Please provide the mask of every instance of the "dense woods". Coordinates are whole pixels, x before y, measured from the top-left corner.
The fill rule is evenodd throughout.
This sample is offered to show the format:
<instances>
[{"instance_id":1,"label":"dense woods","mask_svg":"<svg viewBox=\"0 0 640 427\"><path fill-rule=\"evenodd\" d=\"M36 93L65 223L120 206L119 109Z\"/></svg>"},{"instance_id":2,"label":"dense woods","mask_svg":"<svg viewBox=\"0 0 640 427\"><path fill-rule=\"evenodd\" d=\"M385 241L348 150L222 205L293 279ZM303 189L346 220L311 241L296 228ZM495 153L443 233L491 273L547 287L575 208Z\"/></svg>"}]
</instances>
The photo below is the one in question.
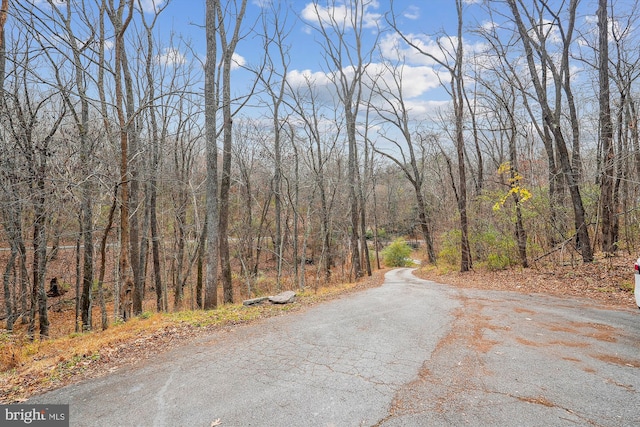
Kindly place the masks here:
<instances>
[{"instance_id":1,"label":"dense woods","mask_svg":"<svg viewBox=\"0 0 640 427\"><path fill-rule=\"evenodd\" d=\"M17 321L27 324L30 335L49 336L48 286L59 273L49 266L63 250L73 254L56 286L75 289L77 330L97 328L93 314L99 312L101 328L149 310L210 309L238 298L338 281L356 280L380 266L379 249L400 235L421 245L426 263L445 263L465 272L478 265L497 270L543 262L593 262L596 255L636 254L640 179L640 141L637 127L640 62L637 1L556 0L451 1L457 24L449 28L423 28L421 34L404 31L407 2L392 1L382 6L372 0L253 3L246 0L202 0L202 46L156 24L172 3L136 0L3 0L0 15L0 199L3 318L9 331ZM293 69L291 46L301 25L314 35L317 63L314 72ZM444 97L420 104L411 96L418 69L430 74ZM238 56L247 40L260 40L260 58L247 63ZM247 9L261 7L258 22L247 19Z\"/></svg>"}]
</instances>

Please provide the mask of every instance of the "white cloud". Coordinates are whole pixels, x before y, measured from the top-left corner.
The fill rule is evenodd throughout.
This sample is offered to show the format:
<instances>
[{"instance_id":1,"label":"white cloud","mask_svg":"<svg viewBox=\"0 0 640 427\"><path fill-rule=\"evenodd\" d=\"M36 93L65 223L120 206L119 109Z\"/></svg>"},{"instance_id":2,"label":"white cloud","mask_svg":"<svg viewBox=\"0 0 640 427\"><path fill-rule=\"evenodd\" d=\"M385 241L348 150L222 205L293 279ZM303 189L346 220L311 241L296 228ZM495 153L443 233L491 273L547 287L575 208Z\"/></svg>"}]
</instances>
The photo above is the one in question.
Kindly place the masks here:
<instances>
[{"instance_id":1,"label":"white cloud","mask_svg":"<svg viewBox=\"0 0 640 427\"><path fill-rule=\"evenodd\" d=\"M273 0L252 0L252 4L259 7L259 8L263 8L263 9L269 6L273 3Z\"/></svg>"},{"instance_id":2,"label":"white cloud","mask_svg":"<svg viewBox=\"0 0 640 427\"><path fill-rule=\"evenodd\" d=\"M350 2L345 3L338 3L325 7L316 3L308 3L303 9L301 13L302 18L307 21L313 23L317 23L321 22L325 25L329 26L334 25L345 25L341 30L346 30L350 28L351 24L353 9L348 5ZM382 19L382 15L373 11L379 7L378 1L372 0L364 6L363 25L366 28L374 28L378 26L378 22Z\"/></svg>"},{"instance_id":3,"label":"white cloud","mask_svg":"<svg viewBox=\"0 0 640 427\"><path fill-rule=\"evenodd\" d=\"M415 20L419 19L420 15L420 11L418 7L416 6L409 6L403 13L404 17L411 20Z\"/></svg>"},{"instance_id":4,"label":"white cloud","mask_svg":"<svg viewBox=\"0 0 640 427\"><path fill-rule=\"evenodd\" d=\"M457 48L458 38L454 36L443 36L437 39L428 36L423 34L407 34L406 38L412 42L418 49L408 45L399 35L393 33L384 37L379 43L383 56L387 58L404 60L407 64L417 66L436 66L438 62L451 63L455 57L455 49ZM468 43L463 40L463 50L467 56L471 56L483 52L487 49L486 45L480 42Z\"/></svg>"},{"instance_id":5,"label":"white cloud","mask_svg":"<svg viewBox=\"0 0 640 427\"><path fill-rule=\"evenodd\" d=\"M287 80L293 89L305 87L309 84L316 86L322 87L330 84L330 80L328 76L323 72L313 72L307 69L305 70L294 70L290 71L287 75Z\"/></svg>"},{"instance_id":6,"label":"white cloud","mask_svg":"<svg viewBox=\"0 0 640 427\"><path fill-rule=\"evenodd\" d=\"M233 70L244 67L246 64L246 59L242 56L236 53L233 53L232 57L232 61L231 68Z\"/></svg>"},{"instance_id":7,"label":"white cloud","mask_svg":"<svg viewBox=\"0 0 640 427\"><path fill-rule=\"evenodd\" d=\"M448 109L453 103L449 100L411 100L406 102L407 107L411 113L413 117L435 117L438 112Z\"/></svg>"},{"instance_id":8,"label":"white cloud","mask_svg":"<svg viewBox=\"0 0 640 427\"><path fill-rule=\"evenodd\" d=\"M383 56L387 58L400 59L404 59L408 64L433 66L436 61L421 53L416 49L406 44L399 35L393 33L384 37L380 42L380 46ZM406 37L411 40L420 50L433 56L439 60L444 61L446 58L441 49L435 40L421 36L410 35Z\"/></svg>"},{"instance_id":9,"label":"white cloud","mask_svg":"<svg viewBox=\"0 0 640 427\"><path fill-rule=\"evenodd\" d=\"M557 23L553 22L549 20L545 20L537 26L537 28L529 30L529 37L534 40L539 41L543 39L548 42L554 44L558 44L562 43L562 38ZM539 38L538 33L540 36Z\"/></svg>"},{"instance_id":10,"label":"white cloud","mask_svg":"<svg viewBox=\"0 0 640 427\"><path fill-rule=\"evenodd\" d=\"M150 13L154 13L157 9L157 8L161 7L164 2L164 0L141 0L141 4L143 12Z\"/></svg>"},{"instance_id":11,"label":"white cloud","mask_svg":"<svg viewBox=\"0 0 640 427\"><path fill-rule=\"evenodd\" d=\"M65 8L67 5L67 0L54 0L53 2L53 6L46 0L34 0L33 4L37 7L52 7Z\"/></svg>"},{"instance_id":12,"label":"white cloud","mask_svg":"<svg viewBox=\"0 0 640 427\"><path fill-rule=\"evenodd\" d=\"M161 54L156 57L157 62L162 65L173 66L181 65L186 63L186 56L177 49L172 47L168 47L163 50Z\"/></svg>"},{"instance_id":13,"label":"white cloud","mask_svg":"<svg viewBox=\"0 0 640 427\"><path fill-rule=\"evenodd\" d=\"M609 16L608 23L608 34L609 40L622 39L627 38L634 28L630 26L624 27L624 29L619 20L612 19ZM584 19L585 24L587 24L587 29L585 34L597 40L599 30L598 27L598 19L597 15L587 15ZM578 41L583 44L587 44L585 40L582 38Z\"/></svg>"},{"instance_id":14,"label":"white cloud","mask_svg":"<svg viewBox=\"0 0 640 427\"><path fill-rule=\"evenodd\" d=\"M393 71L382 64L371 64L369 68L369 74L377 79L377 84L382 87L397 92L397 86L393 77L401 83L403 92L402 97L406 100L420 97L430 90L440 87L440 82L439 73L433 67L427 66L411 66L405 65L395 71L395 77ZM370 82L366 84L370 86L374 83Z\"/></svg>"},{"instance_id":15,"label":"white cloud","mask_svg":"<svg viewBox=\"0 0 640 427\"><path fill-rule=\"evenodd\" d=\"M483 31L490 32L494 31L495 30L499 27L497 23L493 21L484 21L480 26L480 27Z\"/></svg>"}]
</instances>

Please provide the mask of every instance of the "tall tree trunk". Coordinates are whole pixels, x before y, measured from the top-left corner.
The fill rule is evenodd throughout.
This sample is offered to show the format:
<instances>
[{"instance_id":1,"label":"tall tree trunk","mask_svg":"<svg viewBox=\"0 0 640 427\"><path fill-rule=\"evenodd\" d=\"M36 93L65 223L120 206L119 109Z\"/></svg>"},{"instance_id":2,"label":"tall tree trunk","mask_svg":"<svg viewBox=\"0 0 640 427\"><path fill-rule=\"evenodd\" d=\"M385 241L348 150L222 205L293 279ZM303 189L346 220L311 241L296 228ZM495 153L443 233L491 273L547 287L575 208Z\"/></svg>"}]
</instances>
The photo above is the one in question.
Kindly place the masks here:
<instances>
[{"instance_id":1,"label":"tall tree trunk","mask_svg":"<svg viewBox=\"0 0 640 427\"><path fill-rule=\"evenodd\" d=\"M125 2L120 3L117 10L110 9L108 13L115 30L115 65L114 69L115 79L115 105L118 119L120 139L120 249L119 261L120 286L120 306L118 311L121 318L128 320L132 314L132 303L133 281L131 280L129 247L130 243L130 225L129 221L130 211L130 174L128 166L129 158L129 126L125 117L122 78L125 51L124 36L133 14L133 0L126 0L127 15L123 22Z\"/></svg>"},{"instance_id":2,"label":"tall tree trunk","mask_svg":"<svg viewBox=\"0 0 640 427\"><path fill-rule=\"evenodd\" d=\"M15 270L15 264L17 256L17 250L12 241L10 254L3 276L3 288L4 292L6 316L7 316L6 327L7 331L13 331L13 327L15 320L15 312L17 308L13 304L14 298L12 298L10 287L11 276L11 272ZM16 280L18 275L13 275Z\"/></svg>"},{"instance_id":3,"label":"tall tree trunk","mask_svg":"<svg viewBox=\"0 0 640 427\"><path fill-rule=\"evenodd\" d=\"M359 246L360 242L359 235L359 206L357 174L357 155L356 132L356 118L352 111L351 101L346 99L345 106L345 112L347 123L348 153L348 173L349 189L350 211L350 234L351 256L352 270L356 280L363 276Z\"/></svg>"},{"instance_id":4,"label":"tall tree trunk","mask_svg":"<svg viewBox=\"0 0 640 427\"><path fill-rule=\"evenodd\" d=\"M281 126L279 118L279 107L282 95L280 95L280 99L275 99L275 103L273 111L274 139L274 156L275 160L274 169L273 188L275 204L275 230L274 249L276 257L276 287L277 291L281 291L281 282L283 258L282 214L282 160L281 137Z\"/></svg>"},{"instance_id":5,"label":"tall tree trunk","mask_svg":"<svg viewBox=\"0 0 640 427\"><path fill-rule=\"evenodd\" d=\"M524 225L520 195L518 191L511 193L514 200L516 214L515 229L515 234L520 262L523 268L529 268L527 253L527 235ZM512 187L518 185L519 179L516 177L519 175L518 168L518 160L516 142L516 124L514 116L514 107L513 102L508 112L511 126L509 138L509 155L511 167L510 170L510 180ZM515 103L515 94L512 93L514 101Z\"/></svg>"},{"instance_id":6,"label":"tall tree trunk","mask_svg":"<svg viewBox=\"0 0 640 427\"><path fill-rule=\"evenodd\" d=\"M363 187L364 186L362 177L358 167L356 171L358 191L358 198L360 209L360 242L362 253L362 260L363 268L368 277L372 275L371 260L370 262L369 250L366 238L366 229L367 225L366 220L366 200ZM370 180L366 179L367 176L369 155L368 154L368 145L365 141L364 148L363 159L364 159L363 170L364 175L367 182Z\"/></svg>"},{"instance_id":7,"label":"tall tree trunk","mask_svg":"<svg viewBox=\"0 0 640 427\"><path fill-rule=\"evenodd\" d=\"M46 154L42 153L35 187L36 197L34 208L34 221L33 244L34 255L32 267L33 283L32 313L37 303L38 316L39 318L39 332L40 336L45 338L49 336L49 324L47 306L47 298L45 286L45 277L47 258L46 220L45 197L45 182ZM32 316L30 332L33 332L34 319Z\"/></svg>"},{"instance_id":8,"label":"tall tree trunk","mask_svg":"<svg viewBox=\"0 0 640 427\"><path fill-rule=\"evenodd\" d=\"M233 303L232 278L228 230L229 218L229 202L231 179L231 156L232 134L232 123L230 105L223 103L223 118L224 122L223 129L223 157L222 174L220 184L220 196L219 239L221 271L221 277L223 289L223 303ZM228 93L224 98L230 103L230 88L226 85L222 93Z\"/></svg>"},{"instance_id":9,"label":"tall tree trunk","mask_svg":"<svg viewBox=\"0 0 640 427\"><path fill-rule=\"evenodd\" d=\"M208 220L206 216L205 216L203 228L200 234L199 241L197 259L197 268L196 291L196 305L198 309L203 309L203 280L204 278L203 273L203 269L206 250L206 241L208 224Z\"/></svg>"},{"instance_id":10,"label":"tall tree trunk","mask_svg":"<svg viewBox=\"0 0 640 427\"><path fill-rule=\"evenodd\" d=\"M125 95L125 109L127 118L126 129L128 136L128 149L129 203L129 239L130 263L133 274L133 289L132 298L133 316L141 315L144 293L144 265L141 265L141 249L140 238L141 234L139 217L140 179L140 152L138 136L139 128L135 115L133 80L126 51L122 50L121 56Z\"/></svg>"},{"instance_id":11,"label":"tall tree trunk","mask_svg":"<svg viewBox=\"0 0 640 427\"><path fill-rule=\"evenodd\" d=\"M6 329L10 331L13 330L14 319L16 307L12 307L12 300L9 286L10 278L10 274L15 262L17 254L17 249L12 239L11 242L11 252L9 260L3 276L3 283L5 298L5 304L7 315L7 320ZM2 0L0 8L0 93L4 95L4 84L6 69L6 51L5 28L8 16L9 4L9 0ZM0 105L1 110L4 114L6 104L1 100Z\"/></svg>"},{"instance_id":12,"label":"tall tree trunk","mask_svg":"<svg viewBox=\"0 0 640 427\"><path fill-rule=\"evenodd\" d=\"M218 99L216 82L217 34L217 20L216 16L219 0L206 0L206 45L207 59L204 66L205 80L205 123L206 145L206 203L207 235L206 281L205 286L204 309L209 310L217 307L218 277L219 205L218 200L218 158L216 117L218 106Z\"/></svg>"},{"instance_id":13,"label":"tall tree trunk","mask_svg":"<svg viewBox=\"0 0 640 427\"><path fill-rule=\"evenodd\" d=\"M534 50L533 42L526 23L522 19L516 0L507 0L524 47L530 76L533 82L545 123L549 128L555 142L560 164L567 183L572 203L576 236L576 245L582 256L583 262L593 262L593 253L586 221L586 215L574 169L572 165L565 138L560 125L561 106L560 102L562 87L565 82L564 75L569 72L568 51L576 15L577 0L571 0L568 8L569 18L569 30L563 34L563 51L561 69L553 71L556 90L555 108L552 109L548 102L547 87L543 85L538 76L538 69L534 56L534 51L540 54L547 60L549 53L538 45ZM549 63L553 70L553 63Z\"/></svg>"},{"instance_id":14,"label":"tall tree trunk","mask_svg":"<svg viewBox=\"0 0 640 427\"><path fill-rule=\"evenodd\" d=\"M599 42L598 70L599 78L599 116L600 144L602 148L602 156L604 164L600 181L601 186L600 207L600 212L602 236L602 250L606 253L614 253L617 249L617 245L616 208L613 197L615 160L613 138L613 127L610 106L609 65L608 42L609 23L607 9L609 0L599 0L598 12Z\"/></svg>"},{"instance_id":15,"label":"tall tree trunk","mask_svg":"<svg viewBox=\"0 0 640 427\"><path fill-rule=\"evenodd\" d=\"M456 63L453 69L451 86L452 84L452 88L455 122L455 143L457 155L458 167L458 178L459 184L457 201L460 218L461 240L461 265L460 269L462 272L469 271L472 267L472 263L471 250L469 242L468 220L467 207L467 188L465 162L465 150L463 129L464 107L463 66L463 43L462 32L463 28L462 7L462 0L456 0L457 16L458 20L457 33Z\"/></svg>"},{"instance_id":16,"label":"tall tree trunk","mask_svg":"<svg viewBox=\"0 0 640 427\"><path fill-rule=\"evenodd\" d=\"M103 288L104 280L106 269L106 252L108 236L113 225L114 217L118 202L118 185L114 185L114 193L112 197L112 202L108 216L108 220L103 233L100 244L100 264L98 276L98 287L97 285L99 304L100 304L102 329L106 330L108 326L108 318L105 298Z\"/></svg>"},{"instance_id":17,"label":"tall tree trunk","mask_svg":"<svg viewBox=\"0 0 640 427\"><path fill-rule=\"evenodd\" d=\"M229 202L231 179L232 139L233 122L231 110L231 72L233 57L240 35L240 28L246 9L247 0L241 0L240 9L235 17L235 26L231 38L227 39L227 33L225 25L225 17L220 2L216 2L217 14L217 29L222 45L222 100L221 104L222 110L223 127L222 131L223 137L223 157L222 172L220 184L219 215L219 248L221 271L221 277L223 288L223 301L228 304L233 302L232 274L231 269L228 229L229 217Z\"/></svg>"},{"instance_id":18,"label":"tall tree trunk","mask_svg":"<svg viewBox=\"0 0 640 427\"><path fill-rule=\"evenodd\" d=\"M163 291L162 274L160 260L160 236L158 228L157 209L157 187L156 172L154 171L153 177L151 182L150 215L151 243L154 281L154 285L156 293L156 305L157 311L165 311L167 308L163 298Z\"/></svg>"},{"instance_id":19,"label":"tall tree trunk","mask_svg":"<svg viewBox=\"0 0 640 427\"><path fill-rule=\"evenodd\" d=\"M4 91L4 83L6 71L6 49L5 26L7 21L9 9L9 0L2 0L0 8L0 89Z\"/></svg>"},{"instance_id":20,"label":"tall tree trunk","mask_svg":"<svg viewBox=\"0 0 640 427\"><path fill-rule=\"evenodd\" d=\"M419 220L423 238L425 241L425 245L427 253L427 258L429 263L435 264L436 258L433 242L431 230L430 230L426 204L423 197L422 193L422 189L417 186L413 189L416 193L416 199L417 203Z\"/></svg>"},{"instance_id":21,"label":"tall tree trunk","mask_svg":"<svg viewBox=\"0 0 640 427\"><path fill-rule=\"evenodd\" d=\"M175 265L174 278L174 309L178 310L182 303L184 290L183 287L183 276L185 252L185 237L186 207L186 195L184 191L177 195L177 200L174 202L177 203L175 221L175 257L174 261Z\"/></svg>"},{"instance_id":22,"label":"tall tree trunk","mask_svg":"<svg viewBox=\"0 0 640 427\"><path fill-rule=\"evenodd\" d=\"M83 277L82 276L82 264L81 260L82 256L82 244L83 228L82 211L80 211L78 219L78 235L75 244L75 271L76 275L75 286L75 317L74 321L75 325L74 332L81 332L83 323L81 320L81 294Z\"/></svg>"},{"instance_id":23,"label":"tall tree trunk","mask_svg":"<svg viewBox=\"0 0 640 427\"><path fill-rule=\"evenodd\" d=\"M324 167L325 161L323 157L323 153L322 146L319 134L314 133L316 136L315 141L317 152L317 156L318 162L316 167L317 171L317 185L319 190L321 206L321 212L322 220L321 225L322 241L323 249L322 247L324 273L326 282L330 280L333 261L331 242L331 227L330 214L326 191L326 187L324 173ZM306 252L303 252L303 257L306 257Z\"/></svg>"}]
</instances>

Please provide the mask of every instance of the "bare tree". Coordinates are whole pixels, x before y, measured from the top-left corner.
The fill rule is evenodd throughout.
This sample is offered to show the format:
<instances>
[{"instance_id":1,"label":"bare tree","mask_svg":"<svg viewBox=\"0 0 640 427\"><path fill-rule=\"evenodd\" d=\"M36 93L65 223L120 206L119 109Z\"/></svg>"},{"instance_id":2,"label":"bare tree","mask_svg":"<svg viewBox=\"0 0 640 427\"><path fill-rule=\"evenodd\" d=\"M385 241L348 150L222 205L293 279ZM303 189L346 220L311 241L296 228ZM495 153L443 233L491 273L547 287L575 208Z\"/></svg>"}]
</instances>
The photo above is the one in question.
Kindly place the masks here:
<instances>
[{"instance_id":1,"label":"bare tree","mask_svg":"<svg viewBox=\"0 0 640 427\"><path fill-rule=\"evenodd\" d=\"M498 32L498 26L483 27L479 32L489 47L485 54L492 58L487 68L483 69L483 74L495 75L499 83L492 88L489 77L482 77L483 84L489 91L490 105L498 101L499 112L511 103L510 87L514 87L519 95L519 102L529 118L529 131L525 123L517 126L524 129L526 137L532 137L531 132L535 133L543 144L547 158L548 174L549 215L546 222L547 226L547 239L551 248L566 239L564 218L562 214L564 193L563 188L564 179L557 158L556 150L549 126L540 116L536 98L532 91L532 84L531 79L527 77L528 73L522 71L522 64L524 60L519 52L513 52L516 47L517 34L510 34L506 38ZM546 87L548 70L545 59L541 59L540 68L540 80ZM505 125L505 129L510 129L514 112L506 112L508 119ZM489 15L494 18L494 12L488 8ZM497 99L495 93L502 94Z\"/></svg>"},{"instance_id":2,"label":"bare tree","mask_svg":"<svg viewBox=\"0 0 640 427\"><path fill-rule=\"evenodd\" d=\"M291 30L291 26L287 22L287 9L283 9L281 3L272 3L262 16L262 27L263 47L265 51L264 64L255 72L267 96L265 104L270 113L273 129L274 172L272 182L274 198L275 227L274 250L276 258L277 280L276 284L278 291L281 287L281 281L284 251L283 226L282 222L283 194L282 146L284 129L286 125L286 118L282 118L286 89L286 84L289 62L287 38Z\"/></svg>"},{"instance_id":3,"label":"bare tree","mask_svg":"<svg viewBox=\"0 0 640 427\"><path fill-rule=\"evenodd\" d=\"M161 8L156 9L151 22L147 22L144 12L140 15L146 34L146 42L147 46L145 66L145 72L147 80L147 99L151 145L149 192L149 201L148 206L151 238L154 285L156 292L156 307L158 311L166 310L165 298L163 300L163 290L162 275L160 265L160 237L158 227L157 209L158 181L158 176L160 164L161 146L166 126L161 131L159 127L156 109L156 85L153 70L155 51L155 41L153 35L153 30L161 12L168 6L169 2L165 2ZM142 10L142 2L138 0L138 7Z\"/></svg>"},{"instance_id":4,"label":"bare tree","mask_svg":"<svg viewBox=\"0 0 640 427\"><path fill-rule=\"evenodd\" d=\"M126 320L132 315L133 303L134 283L130 275L131 266L129 249L130 241L130 181L131 177L129 171L129 145L130 123L125 114L124 90L122 84L122 75L124 66L125 46L124 36L133 16L134 6L134 0L123 0L118 3L118 7L114 7L114 0L109 0L109 7L107 11L115 32L115 64L114 68L115 80L115 106L118 118L120 141L120 235L120 256L119 260L120 282L120 300L119 315Z\"/></svg>"},{"instance_id":5,"label":"bare tree","mask_svg":"<svg viewBox=\"0 0 640 427\"><path fill-rule=\"evenodd\" d=\"M356 279L364 276L363 263L370 269L368 257L361 257L361 252L366 254L366 248L361 246L360 233L365 207L362 203L360 174L358 161L357 120L361 104L363 78L366 74L367 67L372 63L371 58L376 49L378 31L368 47L363 46L363 32L370 26L376 26L377 22L367 13L377 4L370 0L357 0L350 3L344 3L333 0L328 2L328 8L321 7L316 1L309 5L317 18L314 28L322 38L323 59L331 77L346 123L346 134L348 145L348 167L350 218L350 237L352 270Z\"/></svg>"},{"instance_id":6,"label":"bare tree","mask_svg":"<svg viewBox=\"0 0 640 427\"><path fill-rule=\"evenodd\" d=\"M617 248L617 230L616 207L613 199L615 159L613 140L613 124L611 119L609 73L609 37L608 0L598 0L598 16L599 40L598 70L599 80L599 107L600 111L599 118L600 142L604 164L600 180L601 184L600 211L602 234L602 250L607 253L614 253Z\"/></svg>"},{"instance_id":7,"label":"bare tree","mask_svg":"<svg viewBox=\"0 0 640 427\"><path fill-rule=\"evenodd\" d=\"M7 317L6 329L10 331L13 330L13 326L15 319L15 311L16 309L10 288L10 279L12 270L18 253L18 248L14 245L15 238L10 238L10 242L11 250L9 259L3 277L3 287ZM9 8L9 4L8 0L3 0L0 9L0 92L3 95L6 65L6 47L5 28L8 16ZM0 101L1 117L5 114L4 109L5 103ZM7 227L5 224L5 231L13 230L13 226ZM7 212L6 209L3 215L6 221ZM5 201L2 205L6 206L9 204ZM5 167L0 167L0 170L5 170ZM10 222L15 223L15 220Z\"/></svg>"},{"instance_id":8,"label":"bare tree","mask_svg":"<svg viewBox=\"0 0 640 427\"><path fill-rule=\"evenodd\" d=\"M308 167L314 174L314 181L320 201L320 215L321 263L326 281L332 277L332 268L334 264L334 250L332 242L333 231L332 226L332 209L335 191L332 191L327 181L327 166L337 150L338 139L343 126L337 113L330 129L325 128L327 124L323 118L325 108L320 99L320 89L310 76L306 76L303 84L298 87L289 87L292 108L300 123L300 133L308 143ZM306 261L306 253L302 250L302 261Z\"/></svg>"},{"instance_id":9,"label":"bare tree","mask_svg":"<svg viewBox=\"0 0 640 427\"><path fill-rule=\"evenodd\" d=\"M6 45L5 28L8 16L9 8L9 0L2 0L0 7L0 89L4 89L4 82L6 66Z\"/></svg>"},{"instance_id":10,"label":"bare tree","mask_svg":"<svg viewBox=\"0 0 640 427\"><path fill-rule=\"evenodd\" d=\"M633 229L637 221L632 208L638 188L637 183L640 176L640 134L638 130L638 113L637 102L633 94L635 82L640 78L640 52L632 47L638 44L638 34L634 30L640 11L640 3L636 0L628 4L628 9L617 10L615 6L619 6L623 3L612 4L609 28L614 53L610 54L609 63L610 75L616 89L615 110L615 127L614 134L617 149L615 179L612 202L615 207L613 233L619 236L618 210L631 213L623 216L625 224L624 231L629 251L634 249L635 233Z\"/></svg>"},{"instance_id":11,"label":"bare tree","mask_svg":"<svg viewBox=\"0 0 640 427\"><path fill-rule=\"evenodd\" d=\"M219 5L219 0L206 0L206 17L205 21L207 58L204 66L205 80L204 92L205 96L206 157L206 196L207 249L204 309L213 309L217 307L219 248L218 243L220 234L219 229L218 169L217 124L217 114L219 103L218 83L219 79L216 66L217 56L217 13Z\"/></svg>"},{"instance_id":12,"label":"bare tree","mask_svg":"<svg viewBox=\"0 0 640 427\"><path fill-rule=\"evenodd\" d=\"M433 61L448 73L450 79L447 84L443 83L443 87L447 90L452 99L454 119L454 141L457 157L457 186L452 179L460 219L461 241L461 263L460 270L464 272L470 270L472 266L472 260L469 240L467 204L467 192L466 151L464 139L464 125L465 103L464 78L463 68L464 64L463 25L463 0L456 0L457 30L455 38L438 38L437 42L440 54L436 55L423 47L418 41L401 32L395 20L395 15L391 13L391 24L394 29L406 43L418 52Z\"/></svg>"},{"instance_id":13,"label":"bare tree","mask_svg":"<svg viewBox=\"0 0 640 427\"><path fill-rule=\"evenodd\" d=\"M520 0L506 0L514 20L524 50L530 75L544 120L552 134L558 151L559 159L568 186L573 208L576 237L576 244L581 253L584 262L593 262L593 254L583 202L581 197L577 172L580 168L579 156L578 125L574 109L569 107L573 140L573 163L570 155L561 125L563 91L567 96L569 105L575 104L569 89L570 83L569 51L572 42L576 16L577 0L570 0L567 10L566 29L557 13L549 10L546 2L536 3L539 13L548 11L553 19L550 25L526 9ZM560 62L557 66L543 42L549 25L558 29L561 35L562 45ZM539 76L538 65L535 60L537 54L541 56L552 73L555 92L553 100L549 99L546 86Z\"/></svg>"},{"instance_id":14,"label":"bare tree","mask_svg":"<svg viewBox=\"0 0 640 427\"><path fill-rule=\"evenodd\" d=\"M377 99L370 102L370 106L383 121L382 126L378 132L381 140L392 145L393 150L385 150L378 147L374 144L372 146L374 151L395 163L402 171L414 189L420 225L427 252L428 262L436 263L436 258L431 230L432 226L428 208L423 195L425 176L424 172L429 147L434 145L434 136L426 133L414 132L411 124L412 120L410 110L404 100L403 72L405 68L402 60L398 64L386 63L384 68L374 80L373 90L377 95ZM394 132L387 132L388 128L384 124L389 124L399 132L403 139L396 138Z\"/></svg>"},{"instance_id":15,"label":"bare tree","mask_svg":"<svg viewBox=\"0 0 640 427\"><path fill-rule=\"evenodd\" d=\"M80 185L81 213L81 228L83 260L82 265L82 295L80 300L82 329L87 330L92 329L91 313L92 309L92 289L94 276L93 247L93 183L91 177L93 167L92 156L94 149L94 145L89 136L90 129L89 120L90 99L88 93L87 83L89 79L85 70L86 66L85 53L94 42L93 36L81 43L72 23L72 13L83 15L85 10L73 4L68 4L63 13L52 0L48 0L51 9L59 21L60 25L64 30L64 37L66 48L70 51L69 58L72 65L75 86L72 93L67 87L60 72L59 57L53 55L47 47L43 46L43 50L49 59L54 70L59 90L67 107L71 114L78 136L80 147L80 165L83 178ZM90 20L85 14L83 21L90 26ZM89 34L95 34L94 27L89 27ZM79 101L79 106L76 105L76 96Z\"/></svg>"},{"instance_id":16,"label":"bare tree","mask_svg":"<svg viewBox=\"0 0 640 427\"><path fill-rule=\"evenodd\" d=\"M47 309L47 297L45 289L45 279L47 260L47 238L46 234L49 214L48 210L50 189L48 185L48 177L50 173L49 160L54 150L56 134L66 114L65 104L57 105L61 101L54 91L35 93L32 72L35 68L30 52L26 52L21 55L17 55L12 72L12 86L5 92L8 131L15 150L19 153L19 169L14 172L20 173L29 192L28 198L32 216L33 244L31 310L29 318L30 322L28 331L30 336L34 337L35 329L36 309L39 317L39 332L41 337L49 337L49 323Z\"/></svg>"},{"instance_id":17,"label":"bare tree","mask_svg":"<svg viewBox=\"0 0 640 427\"><path fill-rule=\"evenodd\" d=\"M226 8L232 6L231 2L222 7L221 1L215 2L217 20L215 29L219 37L222 58L221 65L221 87L222 95L221 99L223 148L222 171L220 185L219 241L220 249L221 277L223 288L223 299L225 303L233 303L232 275L230 261L230 255L228 235L229 221L229 198L231 182L231 163L233 135L232 131L233 119L231 92L231 71L234 64L234 54L241 35L240 31L246 10L247 0L239 0L239 2L232 2L236 9L232 11ZM233 16L233 24L231 34L227 28L229 16Z\"/></svg>"}]
</instances>

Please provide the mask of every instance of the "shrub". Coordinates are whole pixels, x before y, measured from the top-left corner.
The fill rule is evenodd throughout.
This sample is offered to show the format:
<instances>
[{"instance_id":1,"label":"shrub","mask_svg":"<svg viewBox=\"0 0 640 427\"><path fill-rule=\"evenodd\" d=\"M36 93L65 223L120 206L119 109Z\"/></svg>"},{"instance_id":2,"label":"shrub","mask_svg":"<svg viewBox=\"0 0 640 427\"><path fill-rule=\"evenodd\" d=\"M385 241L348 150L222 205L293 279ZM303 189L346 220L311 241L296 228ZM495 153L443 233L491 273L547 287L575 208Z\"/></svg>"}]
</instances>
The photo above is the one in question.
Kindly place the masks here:
<instances>
[{"instance_id":1,"label":"shrub","mask_svg":"<svg viewBox=\"0 0 640 427\"><path fill-rule=\"evenodd\" d=\"M388 267L403 267L412 265L412 261L409 257L412 251L411 247L402 238L398 238L383 250L382 253L384 264Z\"/></svg>"},{"instance_id":2,"label":"shrub","mask_svg":"<svg viewBox=\"0 0 640 427\"><path fill-rule=\"evenodd\" d=\"M383 228L378 228L377 232L379 241L380 240L384 240L386 237L386 230ZM369 228L366 231L365 236L367 240L373 240L374 236L374 230L373 230Z\"/></svg>"},{"instance_id":3,"label":"shrub","mask_svg":"<svg viewBox=\"0 0 640 427\"><path fill-rule=\"evenodd\" d=\"M509 257L504 255L496 254L492 253L488 255L486 262L486 266L489 270L493 271L504 270L511 265L511 261Z\"/></svg>"},{"instance_id":4,"label":"shrub","mask_svg":"<svg viewBox=\"0 0 640 427\"><path fill-rule=\"evenodd\" d=\"M438 254L438 264L445 264L451 266L456 266L460 265L461 259L460 249L461 233L458 229L445 232L442 237L442 248Z\"/></svg>"}]
</instances>

